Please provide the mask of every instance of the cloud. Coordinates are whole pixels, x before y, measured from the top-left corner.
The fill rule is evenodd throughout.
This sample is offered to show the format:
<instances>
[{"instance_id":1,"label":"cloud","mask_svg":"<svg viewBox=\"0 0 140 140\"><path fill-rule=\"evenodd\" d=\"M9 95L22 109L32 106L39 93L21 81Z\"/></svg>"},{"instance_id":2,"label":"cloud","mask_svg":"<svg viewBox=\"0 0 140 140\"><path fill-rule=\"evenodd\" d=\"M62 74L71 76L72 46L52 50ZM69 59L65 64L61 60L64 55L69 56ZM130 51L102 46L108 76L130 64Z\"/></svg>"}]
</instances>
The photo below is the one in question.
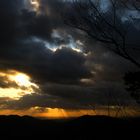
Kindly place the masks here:
<instances>
[{"instance_id":1,"label":"cloud","mask_svg":"<svg viewBox=\"0 0 140 140\"><path fill-rule=\"evenodd\" d=\"M37 79L41 80L45 79L47 81L63 81L61 82L68 81L74 81L78 80L82 77L86 77L90 76L90 72L84 65L85 61L85 57L81 54L71 50L72 49L64 48L60 49L55 52L53 52L46 48L42 41L38 42L38 43L30 38L36 37L36 38L44 40L48 42L54 42L58 46L62 45L66 45L70 43L70 38L65 38L60 42L61 39L59 38L52 37L53 29L57 26L63 25L57 18L52 16L57 13L56 8L56 2L45 1L41 1L40 6L40 10L43 10L43 4L51 10L51 15L41 14L37 15L34 11L30 11L30 9L23 9L22 11L23 6L23 2L16 2L16 0L12 3L12 1L8 2L1 2L5 9L0 13L2 14L1 19L2 23L1 27L3 30L1 34L2 38L0 42L1 45L0 52L1 63L0 68L3 69L14 69L25 72L29 74ZM9 12L7 12L8 7L10 7ZM62 5L62 1L61 4L58 0L59 5Z\"/></svg>"},{"instance_id":2,"label":"cloud","mask_svg":"<svg viewBox=\"0 0 140 140\"><path fill-rule=\"evenodd\" d=\"M127 106L132 106L136 105L135 101L131 99L131 98L128 93L123 90L125 89L119 87L119 88L115 85L111 84L109 88L101 87L87 87L72 85L57 84L49 83L51 84L47 84L42 87L42 93L35 93L21 97L19 100L11 100L7 102L3 100L3 102L5 109L9 109L22 110L27 109L38 106L38 107L45 108L54 108L73 109L92 109L100 107L106 107L108 104L112 106L116 106L120 105Z\"/></svg>"},{"instance_id":3,"label":"cloud","mask_svg":"<svg viewBox=\"0 0 140 140\"><path fill-rule=\"evenodd\" d=\"M15 1L9 0L4 0L6 1L0 0L0 24L1 22L0 27L1 32L0 35L0 42L1 44L5 44L9 43L9 44L15 41L16 37L19 33L17 30L18 20L19 10L22 4L22 1L14 0Z\"/></svg>"},{"instance_id":4,"label":"cloud","mask_svg":"<svg viewBox=\"0 0 140 140\"><path fill-rule=\"evenodd\" d=\"M38 44L23 44L25 45L19 47L15 47L15 49L8 50L3 51L1 56L1 64L1 69L7 68L8 69L15 69L27 73L37 80L43 81L66 82L78 81L79 79L83 77L87 77L91 76L90 71L87 67L86 69L85 63L86 59L84 55L81 53L76 52L71 49L67 48L63 48L58 50L55 52L53 52L45 47L45 46ZM20 51L21 52L23 53L21 55Z\"/></svg>"},{"instance_id":5,"label":"cloud","mask_svg":"<svg viewBox=\"0 0 140 140\"><path fill-rule=\"evenodd\" d=\"M104 105L108 104L108 91L112 91L112 96L125 104L129 104L134 103L128 94L126 94L122 81L122 77L131 65L131 70L135 70L136 68L105 48L106 46L91 39L84 33L76 29L73 29L65 25L61 17L62 9L64 13L67 7L71 8L70 3L63 3L59 0L40 0L39 13L26 6L23 0L0 0L0 51L0 70L6 71L7 70L15 70L26 73L32 78L34 82L38 84L42 92L24 96L16 101L11 100L7 102L6 98L0 98L0 104L5 104L9 108L13 108L22 109L36 106L58 108L86 108L88 109L96 104L100 105ZM129 25L130 31L127 38L137 41L139 36L138 26L135 28L132 23L124 22L124 26ZM0 87L7 88L13 86L18 86L11 83L7 84L4 82L5 78L0 76ZM89 84L85 84L81 82L82 78L92 82ZM79 47L77 42L79 42L81 51L79 52L75 50ZM118 104L111 98L111 104L116 105ZM55 46L56 51L52 51ZM139 24L139 18L136 23ZM70 10L74 15L73 11Z\"/></svg>"}]
</instances>

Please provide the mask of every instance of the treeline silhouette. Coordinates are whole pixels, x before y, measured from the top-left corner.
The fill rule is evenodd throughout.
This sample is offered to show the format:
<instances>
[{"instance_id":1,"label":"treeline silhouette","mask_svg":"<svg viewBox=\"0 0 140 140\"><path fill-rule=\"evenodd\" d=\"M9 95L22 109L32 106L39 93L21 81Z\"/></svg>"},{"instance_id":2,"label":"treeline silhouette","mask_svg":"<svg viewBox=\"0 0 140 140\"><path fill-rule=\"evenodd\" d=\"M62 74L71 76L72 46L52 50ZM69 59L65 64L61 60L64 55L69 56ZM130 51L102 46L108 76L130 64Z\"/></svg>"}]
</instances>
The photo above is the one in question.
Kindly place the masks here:
<instances>
[{"instance_id":1,"label":"treeline silhouette","mask_svg":"<svg viewBox=\"0 0 140 140\"><path fill-rule=\"evenodd\" d=\"M25 116L21 117L13 115L15 116L0 116L0 134L1 138L8 139L15 138L19 139L22 138L36 138L49 140L54 139L76 139L80 140L83 139L88 140L101 139L111 139L109 140L127 138L135 139L139 137L140 123L140 118L113 118L105 116L84 116L82 117L65 120L52 120L35 118L27 116Z\"/></svg>"},{"instance_id":2,"label":"treeline silhouette","mask_svg":"<svg viewBox=\"0 0 140 140\"><path fill-rule=\"evenodd\" d=\"M136 100L137 103L140 104L140 71L135 71L137 72L130 72L126 73L124 77L124 81L126 86L126 90L130 93L131 97Z\"/></svg>"}]
</instances>

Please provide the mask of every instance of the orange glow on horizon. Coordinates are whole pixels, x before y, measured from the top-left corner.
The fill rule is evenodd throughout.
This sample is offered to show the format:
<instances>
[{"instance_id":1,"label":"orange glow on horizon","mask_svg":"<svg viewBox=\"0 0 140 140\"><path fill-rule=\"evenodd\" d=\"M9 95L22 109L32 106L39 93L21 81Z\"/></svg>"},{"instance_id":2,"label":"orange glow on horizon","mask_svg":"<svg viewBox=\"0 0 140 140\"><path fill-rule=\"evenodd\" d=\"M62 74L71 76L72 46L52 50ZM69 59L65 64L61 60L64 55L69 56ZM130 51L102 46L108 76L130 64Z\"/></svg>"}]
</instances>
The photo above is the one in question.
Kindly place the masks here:
<instances>
[{"instance_id":1,"label":"orange glow on horizon","mask_svg":"<svg viewBox=\"0 0 140 140\"><path fill-rule=\"evenodd\" d=\"M86 115L104 115L108 116L108 112L106 111L109 111L105 108L100 109L96 110L88 109L73 109L73 110L58 108L53 108L37 107L33 107L29 109L20 110L0 109L0 115L17 115L22 116L26 115L34 117L46 118L53 119L58 119L65 118L65 119L69 118L78 117ZM133 108L129 108L129 107L125 110L126 114L124 115L128 115L129 117L140 116L140 112L139 112L137 107L136 110ZM110 112L110 116L115 117L122 117L124 114L121 114L117 116L116 115L117 110L111 110Z\"/></svg>"},{"instance_id":2,"label":"orange glow on horizon","mask_svg":"<svg viewBox=\"0 0 140 140\"><path fill-rule=\"evenodd\" d=\"M79 110L81 109L77 110L69 110L58 108L46 108L36 107L32 107L32 108L24 110L12 110L6 109L8 110L4 109L6 110L0 110L0 115L17 115L22 116L26 115L34 117L39 117L55 119L64 118L79 117L85 115L95 115L95 114L94 110L81 110L83 109Z\"/></svg>"},{"instance_id":3,"label":"orange glow on horizon","mask_svg":"<svg viewBox=\"0 0 140 140\"><path fill-rule=\"evenodd\" d=\"M79 117L85 115L96 115L94 110L89 110L79 109L75 110L77 109L73 110L65 109L57 108L51 109L53 108L46 108L46 112L40 113L42 114L37 114L38 117L42 117L53 118L64 118Z\"/></svg>"}]
</instances>

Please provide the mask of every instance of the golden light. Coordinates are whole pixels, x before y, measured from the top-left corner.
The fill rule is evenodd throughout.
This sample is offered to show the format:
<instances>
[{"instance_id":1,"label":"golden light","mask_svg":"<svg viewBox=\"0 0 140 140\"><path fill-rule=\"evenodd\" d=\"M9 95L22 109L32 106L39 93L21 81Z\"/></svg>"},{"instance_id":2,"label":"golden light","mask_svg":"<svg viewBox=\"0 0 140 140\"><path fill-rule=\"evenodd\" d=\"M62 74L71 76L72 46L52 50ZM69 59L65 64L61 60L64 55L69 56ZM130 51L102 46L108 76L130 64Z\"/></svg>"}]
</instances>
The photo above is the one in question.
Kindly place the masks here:
<instances>
[{"instance_id":1,"label":"golden light","mask_svg":"<svg viewBox=\"0 0 140 140\"><path fill-rule=\"evenodd\" d=\"M27 94L31 94L35 92L35 90L39 90L39 86L31 81L31 79L27 74L13 70L11 70L4 72L0 72L0 78L3 78L3 82L7 85L10 85L6 88L4 88L0 87L0 97L8 97L12 99L17 100L23 96Z\"/></svg>"},{"instance_id":2,"label":"golden light","mask_svg":"<svg viewBox=\"0 0 140 140\"><path fill-rule=\"evenodd\" d=\"M1 108L0 115L18 115L22 116L27 115L35 117L47 118L52 119L57 119L66 118L64 119L68 118L79 117L85 115L95 115L95 114L94 110L81 110L83 109L70 110L59 108L49 108L41 107L35 106L37 107L32 107L28 109L20 110L7 110L9 109L5 110L7 109L2 110Z\"/></svg>"},{"instance_id":3,"label":"golden light","mask_svg":"<svg viewBox=\"0 0 140 140\"><path fill-rule=\"evenodd\" d=\"M39 8L40 5L39 0L30 0L30 3L34 11L38 12Z\"/></svg>"},{"instance_id":4,"label":"golden light","mask_svg":"<svg viewBox=\"0 0 140 140\"><path fill-rule=\"evenodd\" d=\"M18 74L15 76L15 80L19 85L24 86L29 86L30 85L29 78L27 75L23 74Z\"/></svg>"},{"instance_id":5,"label":"golden light","mask_svg":"<svg viewBox=\"0 0 140 140\"><path fill-rule=\"evenodd\" d=\"M96 82L92 79L91 79L84 78L80 79L80 82L84 84L91 85L92 85Z\"/></svg>"},{"instance_id":6,"label":"golden light","mask_svg":"<svg viewBox=\"0 0 140 140\"><path fill-rule=\"evenodd\" d=\"M95 112L95 110L85 109L86 110L82 109L78 109L72 110L60 108L45 108L44 107L43 112L39 112L40 108L38 107L33 107L32 110L33 111L37 113L33 114L37 117L51 118L52 119L66 118L79 117L85 115L96 115Z\"/></svg>"},{"instance_id":7,"label":"golden light","mask_svg":"<svg viewBox=\"0 0 140 140\"><path fill-rule=\"evenodd\" d=\"M37 107L32 107L28 109L20 110L4 109L0 109L0 115L17 115L22 116L27 115L31 116L36 117L55 119L68 118L79 117L85 115L108 115L108 109L104 108L98 110L98 108L96 111L91 109L92 110L88 109L79 109L71 110L59 108L49 108L41 107L35 106ZM128 116L128 117L132 117L137 116L139 117L140 113L139 111L139 107L134 108L132 107L127 107L125 111ZM114 107L114 111L113 109L110 115L113 117L116 117L116 110ZM122 117L123 114L121 112L118 117ZM94 113L96 112L100 112L98 114Z\"/></svg>"},{"instance_id":8,"label":"golden light","mask_svg":"<svg viewBox=\"0 0 140 140\"><path fill-rule=\"evenodd\" d=\"M24 87L31 87L32 86L37 88L39 87L35 84L31 82L31 78L27 75L23 73L15 72L15 74L7 76L9 77L9 80L13 81L18 85L21 87L23 86Z\"/></svg>"},{"instance_id":9,"label":"golden light","mask_svg":"<svg viewBox=\"0 0 140 140\"><path fill-rule=\"evenodd\" d=\"M25 95L25 91L21 89L11 88L0 88L0 97L8 97L12 99L17 100L18 99L24 95Z\"/></svg>"}]
</instances>

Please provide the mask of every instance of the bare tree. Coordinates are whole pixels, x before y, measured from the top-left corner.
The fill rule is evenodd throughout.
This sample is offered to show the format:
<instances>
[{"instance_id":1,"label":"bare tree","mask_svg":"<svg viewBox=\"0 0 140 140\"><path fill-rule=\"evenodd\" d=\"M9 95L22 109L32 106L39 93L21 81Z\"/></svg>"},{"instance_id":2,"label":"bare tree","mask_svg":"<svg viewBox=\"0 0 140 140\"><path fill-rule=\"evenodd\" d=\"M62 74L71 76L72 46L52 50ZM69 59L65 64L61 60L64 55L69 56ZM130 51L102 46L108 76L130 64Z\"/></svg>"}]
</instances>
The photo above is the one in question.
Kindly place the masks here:
<instances>
[{"instance_id":1,"label":"bare tree","mask_svg":"<svg viewBox=\"0 0 140 140\"><path fill-rule=\"evenodd\" d=\"M130 42L127 37L129 28L123 23L126 18L124 15L122 16L126 10L131 11L137 11L138 15L139 14L140 4L137 0L107 0L105 1L109 3L104 4L102 0L73 0L72 5L73 11L67 12L64 17L65 21L66 24L70 26L81 30L85 32L91 37L96 40L103 43L107 44L109 45L104 45L107 47L112 51L119 55L120 56L128 60L140 68L140 62L135 58L133 53L131 52L134 51L140 51L140 44L135 44L135 42ZM128 21L133 20L133 16L126 17Z\"/></svg>"},{"instance_id":2,"label":"bare tree","mask_svg":"<svg viewBox=\"0 0 140 140\"><path fill-rule=\"evenodd\" d=\"M126 7L131 10L136 10L140 11L140 1L138 0L120 0L122 4Z\"/></svg>"},{"instance_id":3,"label":"bare tree","mask_svg":"<svg viewBox=\"0 0 140 140\"><path fill-rule=\"evenodd\" d=\"M126 87L126 90L130 93L131 97L135 99L139 105L140 103L140 71L136 72L130 72L125 74L124 79Z\"/></svg>"}]
</instances>

